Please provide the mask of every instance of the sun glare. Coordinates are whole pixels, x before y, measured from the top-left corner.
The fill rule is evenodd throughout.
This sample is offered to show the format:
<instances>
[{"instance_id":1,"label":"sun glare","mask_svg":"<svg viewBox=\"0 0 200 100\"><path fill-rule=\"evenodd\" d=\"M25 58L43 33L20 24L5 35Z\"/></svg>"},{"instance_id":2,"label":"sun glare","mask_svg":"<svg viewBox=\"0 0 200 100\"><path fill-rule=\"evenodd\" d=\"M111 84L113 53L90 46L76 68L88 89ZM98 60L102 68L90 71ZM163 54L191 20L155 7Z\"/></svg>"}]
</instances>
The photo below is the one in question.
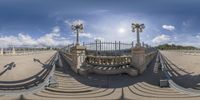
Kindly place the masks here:
<instances>
[{"instance_id":1,"label":"sun glare","mask_svg":"<svg viewBox=\"0 0 200 100\"><path fill-rule=\"evenodd\" d=\"M123 28L119 28L118 31L120 33L124 33L125 31L125 29Z\"/></svg>"}]
</instances>

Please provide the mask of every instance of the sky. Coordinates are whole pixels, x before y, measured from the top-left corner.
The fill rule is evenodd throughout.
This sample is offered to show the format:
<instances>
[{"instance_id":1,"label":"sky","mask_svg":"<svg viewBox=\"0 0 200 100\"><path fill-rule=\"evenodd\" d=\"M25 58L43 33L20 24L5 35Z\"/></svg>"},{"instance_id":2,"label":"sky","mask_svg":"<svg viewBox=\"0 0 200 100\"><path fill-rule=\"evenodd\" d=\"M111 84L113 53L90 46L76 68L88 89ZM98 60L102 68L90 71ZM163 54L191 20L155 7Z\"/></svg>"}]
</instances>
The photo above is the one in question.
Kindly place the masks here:
<instances>
[{"instance_id":1,"label":"sky","mask_svg":"<svg viewBox=\"0 0 200 100\"><path fill-rule=\"evenodd\" d=\"M75 42L76 35L71 29L71 25L74 21L79 20L84 24L84 32L80 34L80 42L93 42L97 39L104 41L109 41L136 42L136 34L131 31L131 23L144 23L145 28L141 34L140 32L141 41L147 44L154 46L167 43L169 44L188 45L200 47L200 9L200 0L0 0L0 47L6 47L12 45L18 46L27 45L55 46L62 45L66 45Z\"/></svg>"}]
</instances>

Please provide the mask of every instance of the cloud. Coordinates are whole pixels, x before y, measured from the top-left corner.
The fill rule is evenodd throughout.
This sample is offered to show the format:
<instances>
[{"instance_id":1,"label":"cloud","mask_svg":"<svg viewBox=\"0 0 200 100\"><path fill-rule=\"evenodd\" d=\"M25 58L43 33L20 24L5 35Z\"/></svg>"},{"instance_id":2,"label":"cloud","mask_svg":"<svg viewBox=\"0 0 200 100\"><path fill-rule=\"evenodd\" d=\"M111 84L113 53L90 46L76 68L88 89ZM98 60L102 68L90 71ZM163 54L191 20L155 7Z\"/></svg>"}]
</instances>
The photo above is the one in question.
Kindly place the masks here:
<instances>
[{"instance_id":1,"label":"cloud","mask_svg":"<svg viewBox=\"0 0 200 100\"><path fill-rule=\"evenodd\" d=\"M163 35L160 35L156 37L152 40L153 43L158 44L169 42L171 38L170 37L170 36L162 34Z\"/></svg>"},{"instance_id":2,"label":"cloud","mask_svg":"<svg viewBox=\"0 0 200 100\"><path fill-rule=\"evenodd\" d=\"M94 37L94 40L98 40L105 41L105 39L101 37Z\"/></svg>"},{"instance_id":3,"label":"cloud","mask_svg":"<svg viewBox=\"0 0 200 100\"><path fill-rule=\"evenodd\" d=\"M175 27L171 25L163 25L162 28L166 30L172 31L175 30Z\"/></svg>"},{"instance_id":4,"label":"cloud","mask_svg":"<svg viewBox=\"0 0 200 100\"><path fill-rule=\"evenodd\" d=\"M55 26L52 31L52 33L59 33L60 32L60 28L57 26Z\"/></svg>"},{"instance_id":5,"label":"cloud","mask_svg":"<svg viewBox=\"0 0 200 100\"><path fill-rule=\"evenodd\" d=\"M93 35L90 33L79 33L79 37L82 38L80 37L87 38L91 38L89 39L93 38ZM76 37L76 34L74 34L70 36Z\"/></svg>"},{"instance_id":6,"label":"cloud","mask_svg":"<svg viewBox=\"0 0 200 100\"><path fill-rule=\"evenodd\" d=\"M89 33L80 33L80 37L93 38L93 36Z\"/></svg>"},{"instance_id":7,"label":"cloud","mask_svg":"<svg viewBox=\"0 0 200 100\"><path fill-rule=\"evenodd\" d=\"M69 20L65 20L64 23L71 27L71 25L84 24L86 23L82 20L78 19L79 20L72 20L74 21Z\"/></svg>"},{"instance_id":8,"label":"cloud","mask_svg":"<svg viewBox=\"0 0 200 100\"><path fill-rule=\"evenodd\" d=\"M196 38L199 39L200 39L200 33L197 33Z\"/></svg>"},{"instance_id":9,"label":"cloud","mask_svg":"<svg viewBox=\"0 0 200 100\"><path fill-rule=\"evenodd\" d=\"M60 40L58 39L60 36L60 28L57 26L52 29L52 32L49 33L44 35L45 36L42 36L38 39L37 40L38 44L41 45L51 46L54 45L52 46L59 45L57 42Z\"/></svg>"},{"instance_id":10,"label":"cloud","mask_svg":"<svg viewBox=\"0 0 200 100\"><path fill-rule=\"evenodd\" d=\"M18 35L16 36L1 36L0 39L0 46L3 47L8 47L9 45L22 46L26 45L31 46L37 45L38 46L52 46L65 45L69 43L71 43L71 41L63 37L61 37L60 30L61 29L57 26L53 28L51 32L44 35L36 39L33 38L29 35L25 33L18 33Z\"/></svg>"},{"instance_id":11,"label":"cloud","mask_svg":"<svg viewBox=\"0 0 200 100\"><path fill-rule=\"evenodd\" d=\"M17 38L15 40L20 42L21 43L17 45L36 45L37 43L37 41L35 40L30 36L24 33L19 33Z\"/></svg>"}]
</instances>

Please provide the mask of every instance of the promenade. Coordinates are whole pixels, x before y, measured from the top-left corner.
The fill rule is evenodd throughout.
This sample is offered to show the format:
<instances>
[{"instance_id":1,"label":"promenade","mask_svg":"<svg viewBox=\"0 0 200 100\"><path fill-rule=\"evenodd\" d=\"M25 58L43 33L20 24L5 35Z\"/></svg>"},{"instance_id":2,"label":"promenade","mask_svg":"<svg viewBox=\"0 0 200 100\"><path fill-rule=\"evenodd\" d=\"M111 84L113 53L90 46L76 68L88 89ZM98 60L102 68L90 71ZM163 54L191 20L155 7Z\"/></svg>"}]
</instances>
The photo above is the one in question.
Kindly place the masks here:
<instances>
[{"instance_id":1,"label":"promenade","mask_svg":"<svg viewBox=\"0 0 200 100\"><path fill-rule=\"evenodd\" d=\"M33 100L56 100L54 99L61 100L115 100L169 100L169 98L175 100L184 100L182 99L191 100L199 100L200 98L199 96L193 96L186 94L180 92L172 88L161 88L158 86L159 82L159 74L153 72L154 67L155 63L155 58L152 62L147 68L145 72L141 75L136 77L130 77L130 76L126 74L116 75L101 75L93 74L86 76L82 76L77 74L73 71L71 69L68 65L68 63L64 60L62 56L60 56L59 59L59 66L57 66L54 75L60 85L57 87L51 88L53 87L47 87L43 90L39 92L31 94L21 96L19 95L11 95L1 96L0 98L2 99L13 100L17 99L20 100L24 100L28 99Z\"/></svg>"},{"instance_id":2,"label":"promenade","mask_svg":"<svg viewBox=\"0 0 200 100\"><path fill-rule=\"evenodd\" d=\"M35 75L36 74L43 69L43 64L47 63L48 59L56 52L54 51L48 51L46 52L39 53L28 55L22 55L4 56L0 56L0 81L15 81L25 79ZM33 60L36 59L40 60L41 63Z\"/></svg>"},{"instance_id":3,"label":"promenade","mask_svg":"<svg viewBox=\"0 0 200 100\"><path fill-rule=\"evenodd\" d=\"M164 58L167 63L167 67L170 72L170 74L174 82L181 86L186 87L184 88L189 88L200 89L200 79L199 74L200 76L200 67L199 69L200 61L200 55L199 57L198 53L193 53L195 52L190 51L190 53L183 52L179 51L174 51L170 50L168 51L160 51Z\"/></svg>"}]
</instances>

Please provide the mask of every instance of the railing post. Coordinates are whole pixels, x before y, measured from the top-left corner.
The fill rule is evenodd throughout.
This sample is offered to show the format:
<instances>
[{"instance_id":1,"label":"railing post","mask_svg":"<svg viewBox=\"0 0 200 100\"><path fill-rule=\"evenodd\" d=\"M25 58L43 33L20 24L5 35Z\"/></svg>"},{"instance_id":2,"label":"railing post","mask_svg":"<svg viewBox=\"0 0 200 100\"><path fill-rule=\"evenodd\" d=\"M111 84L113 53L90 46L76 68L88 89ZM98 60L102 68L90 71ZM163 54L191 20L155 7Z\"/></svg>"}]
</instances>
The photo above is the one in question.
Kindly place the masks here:
<instances>
[{"instance_id":1,"label":"railing post","mask_svg":"<svg viewBox=\"0 0 200 100\"><path fill-rule=\"evenodd\" d=\"M100 41L100 52L101 50L101 39Z\"/></svg>"},{"instance_id":2,"label":"railing post","mask_svg":"<svg viewBox=\"0 0 200 100\"><path fill-rule=\"evenodd\" d=\"M120 40L119 42L119 51L120 49Z\"/></svg>"},{"instance_id":3,"label":"railing post","mask_svg":"<svg viewBox=\"0 0 200 100\"><path fill-rule=\"evenodd\" d=\"M138 47L136 48L132 48L131 54L132 58L131 61L132 59L131 64L131 65L137 69L139 74L142 74L146 68L147 64L146 61L145 52L145 48L143 47Z\"/></svg>"},{"instance_id":4,"label":"railing post","mask_svg":"<svg viewBox=\"0 0 200 100\"><path fill-rule=\"evenodd\" d=\"M85 46L85 43L83 41L83 46Z\"/></svg>"},{"instance_id":5,"label":"railing post","mask_svg":"<svg viewBox=\"0 0 200 100\"><path fill-rule=\"evenodd\" d=\"M72 58L72 62L73 64L69 67L73 68L71 69L77 73L80 73L78 72L82 71L81 67L85 60L85 56L86 58L85 53L86 48L84 46L76 45L71 48L72 50L71 49Z\"/></svg>"},{"instance_id":6,"label":"railing post","mask_svg":"<svg viewBox=\"0 0 200 100\"><path fill-rule=\"evenodd\" d=\"M3 48L1 48L0 56L1 55L3 55Z\"/></svg>"},{"instance_id":7,"label":"railing post","mask_svg":"<svg viewBox=\"0 0 200 100\"><path fill-rule=\"evenodd\" d=\"M97 54L97 40L95 41L96 43L96 56Z\"/></svg>"},{"instance_id":8,"label":"railing post","mask_svg":"<svg viewBox=\"0 0 200 100\"><path fill-rule=\"evenodd\" d=\"M117 42L115 40L115 50L117 50Z\"/></svg>"},{"instance_id":9,"label":"railing post","mask_svg":"<svg viewBox=\"0 0 200 100\"><path fill-rule=\"evenodd\" d=\"M144 42L142 42L142 47L144 47Z\"/></svg>"},{"instance_id":10,"label":"railing post","mask_svg":"<svg viewBox=\"0 0 200 100\"><path fill-rule=\"evenodd\" d=\"M134 45L134 44L133 40L132 43L132 49Z\"/></svg>"},{"instance_id":11,"label":"railing post","mask_svg":"<svg viewBox=\"0 0 200 100\"><path fill-rule=\"evenodd\" d=\"M12 54L15 55L15 50L14 45L12 49Z\"/></svg>"}]
</instances>

